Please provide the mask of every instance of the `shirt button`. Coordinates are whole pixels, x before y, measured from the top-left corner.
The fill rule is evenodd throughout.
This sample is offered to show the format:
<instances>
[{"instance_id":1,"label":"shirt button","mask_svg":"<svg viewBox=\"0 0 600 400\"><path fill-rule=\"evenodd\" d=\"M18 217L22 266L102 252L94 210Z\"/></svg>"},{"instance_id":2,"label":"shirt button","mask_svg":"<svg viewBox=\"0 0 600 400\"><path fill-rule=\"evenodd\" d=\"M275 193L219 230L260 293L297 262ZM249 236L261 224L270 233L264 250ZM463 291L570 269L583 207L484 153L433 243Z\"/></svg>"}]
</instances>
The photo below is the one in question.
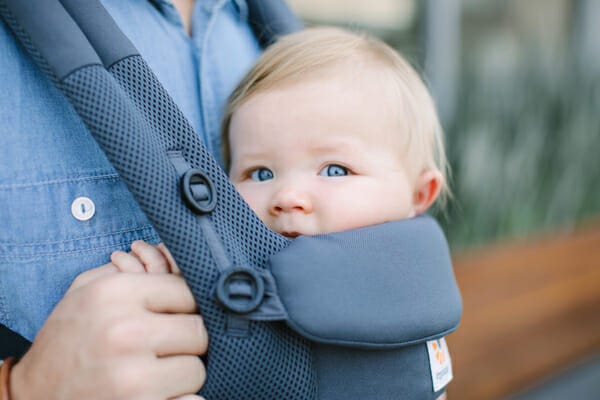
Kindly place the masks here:
<instances>
[{"instance_id":1,"label":"shirt button","mask_svg":"<svg viewBox=\"0 0 600 400\"><path fill-rule=\"evenodd\" d=\"M71 206L71 210L72 214L77 220L82 221L86 221L90 219L94 216L95 212L95 204L90 198L86 197L78 197L72 202Z\"/></svg>"}]
</instances>

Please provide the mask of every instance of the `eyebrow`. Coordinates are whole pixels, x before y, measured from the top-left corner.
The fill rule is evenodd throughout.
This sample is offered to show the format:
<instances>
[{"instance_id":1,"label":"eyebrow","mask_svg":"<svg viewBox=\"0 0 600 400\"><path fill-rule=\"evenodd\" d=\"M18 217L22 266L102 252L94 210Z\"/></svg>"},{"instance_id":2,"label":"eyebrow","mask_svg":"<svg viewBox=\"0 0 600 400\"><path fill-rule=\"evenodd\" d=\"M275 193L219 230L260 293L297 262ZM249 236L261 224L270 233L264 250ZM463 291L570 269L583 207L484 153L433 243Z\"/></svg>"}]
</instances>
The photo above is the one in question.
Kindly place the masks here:
<instances>
[{"instance_id":1,"label":"eyebrow","mask_svg":"<svg viewBox=\"0 0 600 400\"><path fill-rule=\"evenodd\" d=\"M324 143L313 144L309 144L308 149L318 155L326 155L329 153L344 153L352 155L360 154L364 148L364 144L359 141L346 138L340 138L333 140L329 140ZM251 149L246 148L239 150L238 157L252 164L260 164L262 160L271 158L272 152L264 149L265 148L257 148Z\"/></svg>"},{"instance_id":2,"label":"eyebrow","mask_svg":"<svg viewBox=\"0 0 600 400\"><path fill-rule=\"evenodd\" d=\"M322 153L337 152L341 151L354 153L361 150L364 147L363 144L353 140L343 139L345 140L337 140L334 142L312 146L311 147L312 150L318 153Z\"/></svg>"}]
</instances>

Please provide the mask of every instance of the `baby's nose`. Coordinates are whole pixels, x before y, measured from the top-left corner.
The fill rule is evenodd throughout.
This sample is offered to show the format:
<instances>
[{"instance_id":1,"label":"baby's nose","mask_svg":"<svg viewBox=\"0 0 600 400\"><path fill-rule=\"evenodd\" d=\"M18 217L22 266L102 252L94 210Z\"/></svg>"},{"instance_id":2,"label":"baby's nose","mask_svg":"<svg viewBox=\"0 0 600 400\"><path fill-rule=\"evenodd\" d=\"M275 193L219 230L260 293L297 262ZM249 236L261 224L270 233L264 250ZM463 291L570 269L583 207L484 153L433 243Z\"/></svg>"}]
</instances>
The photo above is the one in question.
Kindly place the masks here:
<instances>
[{"instance_id":1,"label":"baby's nose","mask_svg":"<svg viewBox=\"0 0 600 400\"><path fill-rule=\"evenodd\" d=\"M313 205L308 192L291 187L285 187L277 191L273 197L272 200L269 211L271 215L276 216L282 213L298 212L307 213L311 213L313 210Z\"/></svg>"}]
</instances>

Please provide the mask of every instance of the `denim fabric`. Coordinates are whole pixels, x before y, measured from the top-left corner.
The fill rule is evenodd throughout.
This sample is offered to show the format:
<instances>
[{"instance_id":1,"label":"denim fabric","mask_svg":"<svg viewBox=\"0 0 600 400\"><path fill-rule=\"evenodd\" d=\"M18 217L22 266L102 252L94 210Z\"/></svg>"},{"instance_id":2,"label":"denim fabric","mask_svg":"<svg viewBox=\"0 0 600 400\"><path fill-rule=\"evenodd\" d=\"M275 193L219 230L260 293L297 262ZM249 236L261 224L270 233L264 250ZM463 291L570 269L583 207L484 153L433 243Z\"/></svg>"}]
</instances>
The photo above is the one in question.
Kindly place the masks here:
<instances>
[{"instance_id":1,"label":"denim fabric","mask_svg":"<svg viewBox=\"0 0 600 400\"><path fill-rule=\"evenodd\" d=\"M136 238L158 243L159 238L106 158L66 100L46 79L18 46L5 25L0 21L0 105L0 322L31 340L77 274L85 270L108 262L110 253L118 249L126 250ZM247 24L245 3L241 0L205 0L197 2L193 17L191 38L186 35L172 3L166 0L103 0L104 4L124 32L132 41L212 152L217 152L220 146L219 123L226 98L240 78L260 53L260 48ZM81 195L91 199L95 206L93 217L85 221L77 220L70 208L73 201Z\"/></svg>"}]
</instances>

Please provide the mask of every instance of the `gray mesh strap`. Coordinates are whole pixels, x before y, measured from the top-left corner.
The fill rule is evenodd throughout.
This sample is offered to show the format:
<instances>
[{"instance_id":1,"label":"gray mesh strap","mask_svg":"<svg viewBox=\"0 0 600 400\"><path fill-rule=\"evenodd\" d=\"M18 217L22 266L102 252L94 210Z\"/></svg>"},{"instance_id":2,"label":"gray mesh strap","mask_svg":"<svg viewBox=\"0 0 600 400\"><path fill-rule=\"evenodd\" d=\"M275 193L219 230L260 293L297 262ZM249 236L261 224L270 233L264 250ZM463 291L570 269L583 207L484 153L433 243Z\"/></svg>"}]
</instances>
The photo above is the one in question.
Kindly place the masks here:
<instances>
[{"instance_id":1,"label":"gray mesh strap","mask_svg":"<svg viewBox=\"0 0 600 400\"><path fill-rule=\"evenodd\" d=\"M233 265L261 274L269 256L286 245L288 240L270 231L250 210L228 181L225 175L142 59L135 54L113 63L109 72L96 62L70 65L68 74L55 72L56 68L45 55L59 52L70 43L43 43L28 33L51 20L57 24L50 28L59 31L64 24L73 25L57 0L52 3L59 16L52 19L42 12L38 21L23 13L16 19L15 13L25 2L31 11L48 4L51 0L0 0L0 13L32 57L65 94L132 193L166 245L170 248L193 292L201 310L211 338L211 343L207 361L207 382L201 393L208 399L267 399L271 398L310 399L316 397L315 379L308 342L291 332L284 323L249 322L246 337L227 335L227 325L232 322L214 298L215 286L220 277L220 270L210 250L199 217L210 220ZM188 207L180 191L180 178L169 158L168 151L181 150L183 157L192 168L201 170L211 181L218 197L216 208L209 214L201 217ZM246 278L233 275L233 286ZM95 1L80 2L78 7L87 7ZM117 40L114 29L110 34L111 40ZM73 29L76 38L85 36ZM37 46L50 46L41 52ZM111 26L107 23L96 22L102 26ZM80 13L89 17L90 13Z\"/></svg>"},{"instance_id":2,"label":"gray mesh strap","mask_svg":"<svg viewBox=\"0 0 600 400\"><path fill-rule=\"evenodd\" d=\"M279 297L275 280L269 269L261 269L258 274L264 285L264 290L261 301L254 310L243 314L229 313L227 323L227 332L235 336L246 337L250 326L246 321L250 320L259 321L279 321L288 319L288 315ZM236 268L231 261L211 220L206 216L199 216L198 220L218 269L222 275ZM184 158L181 151L169 151L168 155L175 169L181 177L191 168ZM251 294L252 287L242 280L238 280L232 288L238 290L234 295L242 296ZM198 185L202 188L200 196L205 196L206 185ZM215 293L218 300L220 293Z\"/></svg>"}]
</instances>

